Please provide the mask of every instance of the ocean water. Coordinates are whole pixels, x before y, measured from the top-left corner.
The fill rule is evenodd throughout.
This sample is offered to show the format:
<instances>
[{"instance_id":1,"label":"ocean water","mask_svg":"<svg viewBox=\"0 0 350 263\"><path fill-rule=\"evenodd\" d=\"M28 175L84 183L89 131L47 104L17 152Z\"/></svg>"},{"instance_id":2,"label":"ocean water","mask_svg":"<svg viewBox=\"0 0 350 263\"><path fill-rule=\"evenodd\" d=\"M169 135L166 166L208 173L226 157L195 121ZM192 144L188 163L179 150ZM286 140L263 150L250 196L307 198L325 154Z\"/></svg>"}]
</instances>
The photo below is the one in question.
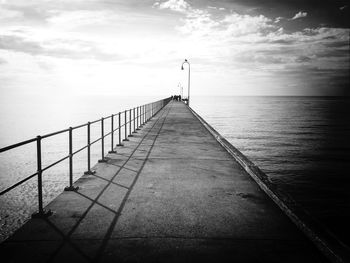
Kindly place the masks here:
<instances>
[{"instance_id":1,"label":"ocean water","mask_svg":"<svg viewBox=\"0 0 350 263\"><path fill-rule=\"evenodd\" d=\"M326 97L195 97L191 98L191 107L238 149L246 155L266 173L272 181L280 186L298 202L313 217L335 234L340 240L349 245L350 228L346 225L350 219L350 183L348 173L350 166L350 116L348 115L349 99L344 98ZM33 97L24 101L2 100L0 106L0 147L33 137L83 123L158 99L154 97L131 97L96 96L79 98L46 100L45 103L39 105ZM26 220L37 209L36 182L35 178L0 198L0 241L4 239ZM0 155L0 190L36 171L35 143ZM44 203L46 204L61 192L68 182L68 163L64 162L44 173ZM43 141L43 164L49 164L68 153L68 135L65 134ZM74 157L74 179L79 178L86 169L86 153L83 152ZM74 132L74 149L83 146L86 141L86 129ZM100 158L100 143L92 147L92 165ZM92 140L99 137L100 127L92 127ZM106 151L111 146L107 137L105 145ZM110 126L106 122L106 132Z\"/></svg>"}]
</instances>

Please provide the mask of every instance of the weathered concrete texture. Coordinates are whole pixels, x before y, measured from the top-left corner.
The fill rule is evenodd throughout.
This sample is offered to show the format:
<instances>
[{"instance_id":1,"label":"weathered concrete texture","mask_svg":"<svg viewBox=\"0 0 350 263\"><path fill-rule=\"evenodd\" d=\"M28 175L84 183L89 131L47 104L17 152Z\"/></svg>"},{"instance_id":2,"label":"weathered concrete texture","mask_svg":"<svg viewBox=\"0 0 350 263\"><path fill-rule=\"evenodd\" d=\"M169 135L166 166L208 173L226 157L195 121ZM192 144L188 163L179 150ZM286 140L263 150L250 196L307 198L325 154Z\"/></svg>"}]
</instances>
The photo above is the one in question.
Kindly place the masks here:
<instances>
[{"instance_id":1,"label":"weathered concrete texture","mask_svg":"<svg viewBox=\"0 0 350 263\"><path fill-rule=\"evenodd\" d=\"M109 154L109 163L100 163L95 166L96 174L83 177L75 184L80 187L78 192L64 192L46 208L54 210L54 215L46 219L32 219L1 246L2 260L5 256L15 262L30 261L41 262L45 261L60 262L177 262L323 262L324 258L318 252L230 155L213 137L184 104L172 101L153 120L149 122L122 147L117 147L117 154Z\"/></svg>"}]
</instances>

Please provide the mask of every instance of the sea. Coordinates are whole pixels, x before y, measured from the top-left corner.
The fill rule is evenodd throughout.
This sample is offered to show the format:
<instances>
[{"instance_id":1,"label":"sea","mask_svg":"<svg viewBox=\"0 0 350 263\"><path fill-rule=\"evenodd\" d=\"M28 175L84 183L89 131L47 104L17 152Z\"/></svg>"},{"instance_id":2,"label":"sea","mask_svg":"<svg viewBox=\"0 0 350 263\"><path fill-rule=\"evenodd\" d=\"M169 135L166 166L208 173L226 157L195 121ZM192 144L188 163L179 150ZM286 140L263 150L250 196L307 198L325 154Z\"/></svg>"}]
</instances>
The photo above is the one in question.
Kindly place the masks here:
<instances>
[{"instance_id":1,"label":"sea","mask_svg":"<svg viewBox=\"0 0 350 263\"><path fill-rule=\"evenodd\" d=\"M308 97L276 96L247 97L224 96L192 96L190 106L233 145L253 162L276 184L291 197L315 220L336 237L346 246L350 247L350 181L349 177L350 165L350 97ZM24 100L0 100L0 148L24 140L98 119L133 107L160 99L160 97L119 97L110 95L66 97L42 100L38 104L38 98L28 98ZM0 197L0 242L4 240L27 220L37 208L37 188L36 177ZM0 191L22 179L36 171L35 142L0 154ZM68 161L63 162L44 172L43 181L44 205L48 203L60 193L68 183ZM43 166L48 165L68 154L68 133L43 140ZM87 168L86 152L82 151L74 157L74 180L78 179ZM73 132L73 151L86 144L86 129L80 129ZM92 148L92 165L101 157L100 147L97 143ZM92 141L100 136L100 127L96 124L92 129ZM111 144L107 138L105 146L107 152ZM110 128L109 121L105 127L107 132Z\"/></svg>"}]
</instances>

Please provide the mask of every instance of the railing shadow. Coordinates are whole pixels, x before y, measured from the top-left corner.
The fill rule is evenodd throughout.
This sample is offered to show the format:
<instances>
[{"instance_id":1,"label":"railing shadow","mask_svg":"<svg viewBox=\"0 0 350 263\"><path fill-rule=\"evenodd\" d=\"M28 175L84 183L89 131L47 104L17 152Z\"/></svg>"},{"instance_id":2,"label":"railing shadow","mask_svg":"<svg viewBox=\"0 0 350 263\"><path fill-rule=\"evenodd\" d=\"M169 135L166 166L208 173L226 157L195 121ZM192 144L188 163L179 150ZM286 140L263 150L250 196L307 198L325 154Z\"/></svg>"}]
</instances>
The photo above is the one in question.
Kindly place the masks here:
<instances>
[{"instance_id":1,"label":"railing shadow","mask_svg":"<svg viewBox=\"0 0 350 263\"><path fill-rule=\"evenodd\" d=\"M92 176L106 182L95 198L90 197L79 190L71 193L87 200L91 203L79 217L79 218L67 233L66 233L55 224L50 218L36 219L34 220L42 220L51 228L62 237L61 243L49 254L48 262L53 262L60 253L62 253L65 246L69 245L71 249L88 262L98 262L102 256L120 216L131 193L149 157L158 136L163 126L170 109L168 109L167 112L163 111L146 133L140 140L137 145L127 157L127 158L123 163L118 165L114 161L117 159L110 158L106 165L112 165L119 168L110 179L104 178L97 173L89 176ZM96 205L105 209L113 215L106 232L102 238L94 240L93 242L99 243L95 251L87 253L85 248L75 242L82 240L73 238L72 237L78 228L86 218L88 214ZM137 151L147 137L153 129L157 129L156 135L153 139L153 142L144 159L136 158L143 161L140 167L136 171L125 166L136 159L133 156ZM119 187L126 191L118 208L113 209L103 203L99 200L101 197L111 185ZM134 173L134 177L129 187L115 182L114 181L117 177L117 176L124 170ZM113 155L118 158L118 153Z\"/></svg>"}]
</instances>

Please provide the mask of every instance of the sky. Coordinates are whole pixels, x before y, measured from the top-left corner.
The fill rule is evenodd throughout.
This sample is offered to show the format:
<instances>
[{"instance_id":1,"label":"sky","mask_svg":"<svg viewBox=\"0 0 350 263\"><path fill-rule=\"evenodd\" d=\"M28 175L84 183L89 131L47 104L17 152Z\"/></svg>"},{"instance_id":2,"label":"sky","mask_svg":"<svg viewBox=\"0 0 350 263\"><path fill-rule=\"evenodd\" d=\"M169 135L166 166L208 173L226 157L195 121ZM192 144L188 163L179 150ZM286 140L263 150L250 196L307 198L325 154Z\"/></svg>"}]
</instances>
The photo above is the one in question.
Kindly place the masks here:
<instances>
[{"instance_id":1,"label":"sky","mask_svg":"<svg viewBox=\"0 0 350 263\"><path fill-rule=\"evenodd\" d=\"M234 95L254 96L267 95L305 95L320 96L349 95L349 8L347 1L339 0L202 0L171 0L165 1L139 0L0 0L0 96L4 99L13 99L20 96L80 96L84 95L167 96L178 93L180 85L187 92L188 65L181 71L181 63L187 58L191 66L191 95L229 96Z\"/></svg>"}]
</instances>

